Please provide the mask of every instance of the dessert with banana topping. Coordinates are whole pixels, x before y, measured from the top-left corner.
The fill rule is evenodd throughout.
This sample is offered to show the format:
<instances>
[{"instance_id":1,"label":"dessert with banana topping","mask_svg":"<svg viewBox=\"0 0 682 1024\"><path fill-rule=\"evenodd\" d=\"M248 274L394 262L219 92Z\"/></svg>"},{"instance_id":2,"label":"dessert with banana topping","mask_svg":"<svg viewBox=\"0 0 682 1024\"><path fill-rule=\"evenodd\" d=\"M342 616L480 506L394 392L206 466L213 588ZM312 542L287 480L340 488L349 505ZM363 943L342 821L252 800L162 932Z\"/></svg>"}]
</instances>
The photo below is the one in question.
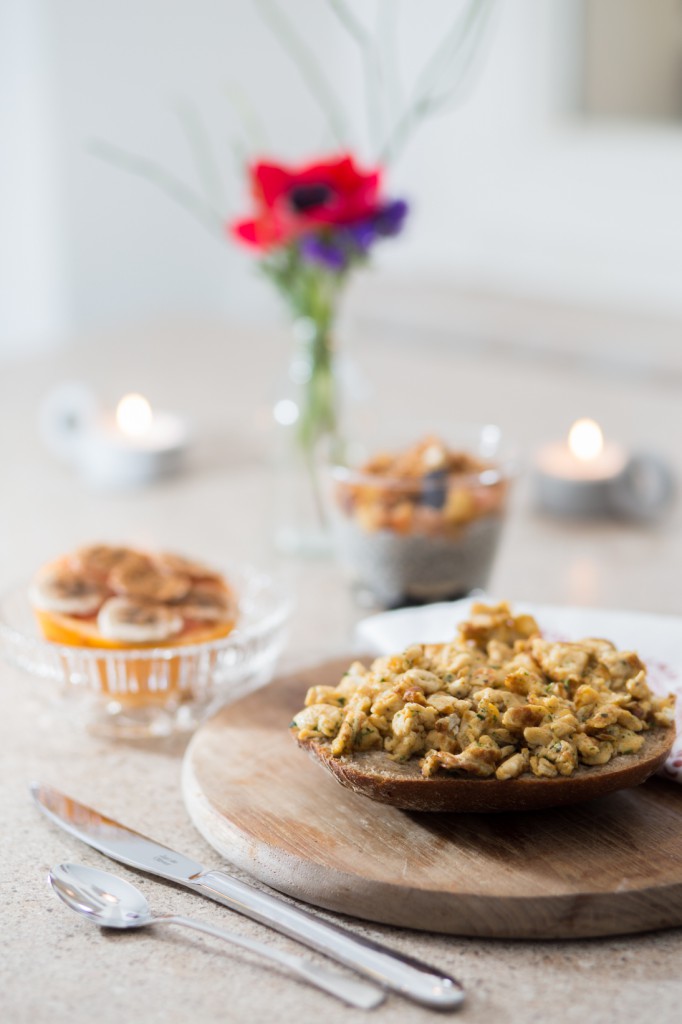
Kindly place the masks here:
<instances>
[{"instance_id":1,"label":"dessert with banana topping","mask_svg":"<svg viewBox=\"0 0 682 1024\"><path fill-rule=\"evenodd\" d=\"M304 708L296 713L291 726L294 737L344 784L374 798L412 809L505 809L512 806L537 807L583 799L642 781L664 761L674 737L674 698L655 696L648 686L645 665L635 652L619 650L610 640L590 638L569 642L544 639L532 615L515 615L505 602L495 605L473 603L469 619L461 624L453 643L415 645L401 653L378 658L369 667L355 661L336 686L316 686L308 691ZM453 795L460 805L450 807L446 801Z\"/></svg>"},{"instance_id":2,"label":"dessert with banana topping","mask_svg":"<svg viewBox=\"0 0 682 1024\"><path fill-rule=\"evenodd\" d=\"M45 566L36 576L31 587L30 599L41 628L46 638L59 643L98 647L125 648L154 645L202 642L226 636L234 627L236 606L232 591L222 576L212 568L175 554L152 554L121 546L94 545L84 547Z\"/></svg>"},{"instance_id":3,"label":"dessert with banana topping","mask_svg":"<svg viewBox=\"0 0 682 1024\"><path fill-rule=\"evenodd\" d=\"M222 575L211 567L177 554L145 552L125 546L98 544L83 547L44 566L33 579L29 597L41 631L47 640L63 645L119 650L130 650L198 644L223 638L235 628L237 604L233 591ZM136 693L125 695L129 699L140 700L154 692L152 660L142 659L136 674ZM108 675L103 661L100 667L102 688L106 690Z\"/></svg>"}]
</instances>

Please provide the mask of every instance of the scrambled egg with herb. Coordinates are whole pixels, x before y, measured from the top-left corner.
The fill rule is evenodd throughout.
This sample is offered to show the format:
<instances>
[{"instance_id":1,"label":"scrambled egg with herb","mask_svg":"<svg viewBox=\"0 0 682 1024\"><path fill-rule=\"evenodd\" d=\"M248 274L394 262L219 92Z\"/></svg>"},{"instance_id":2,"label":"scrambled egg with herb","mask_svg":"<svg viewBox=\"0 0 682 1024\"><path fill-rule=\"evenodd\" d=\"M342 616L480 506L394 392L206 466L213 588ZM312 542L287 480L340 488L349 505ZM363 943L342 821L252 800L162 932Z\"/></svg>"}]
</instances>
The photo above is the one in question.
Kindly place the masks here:
<instances>
[{"instance_id":1,"label":"scrambled egg with herb","mask_svg":"<svg viewBox=\"0 0 682 1024\"><path fill-rule=\"evenodd\" d=\"M383 748L395 762L419 757L425 778L443 769L470 777L512 779L528 772L543 779L571 775L579 765L604 765L617 755L637 753L650 727L673 725L674 697L658 698L648 689L645 666L634 651L620 651L608 640L590 638L571 643L546 641L532 615L514 615L506 602L491 606L473 604L469 620L460 624L457 639L447 644L410 646L404 653L377 658L369 669L359 662L352 664L337 687L315 686L308 691L305 708L296 714L292 724L301 739L328 739L332 756Z\"/></svg>"}]
</instances>

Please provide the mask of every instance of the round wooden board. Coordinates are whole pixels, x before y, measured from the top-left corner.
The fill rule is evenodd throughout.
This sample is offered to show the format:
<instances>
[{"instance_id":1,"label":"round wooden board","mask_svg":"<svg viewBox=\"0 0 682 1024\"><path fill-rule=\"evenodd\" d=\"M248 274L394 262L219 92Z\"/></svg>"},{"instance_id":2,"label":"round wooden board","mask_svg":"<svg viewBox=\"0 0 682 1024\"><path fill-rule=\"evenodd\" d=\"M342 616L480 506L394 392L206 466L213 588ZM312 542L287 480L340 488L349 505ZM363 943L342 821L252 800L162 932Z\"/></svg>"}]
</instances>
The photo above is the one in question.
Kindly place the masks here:
<instances>
[{"instance_id":1,"label":"round wooden board","mask_svg":"<svg viewBox=\"0 0 682 1024\"><path fill-rule=\"evenodd\" d=\"M503 938L571 938L639 932L682 924L682 789L660 779L583 804L550 810L494 814L417 814L375 802L345 788L295 744L287 728L293 713L301 707L308 686L337 682L352 656L275 679L269 686L224 709L199 729L186 752L182 787L188 812L199 831L226 859L276 889L320 907L382 923L451 934Z\"/></svg>"}]
</instances>

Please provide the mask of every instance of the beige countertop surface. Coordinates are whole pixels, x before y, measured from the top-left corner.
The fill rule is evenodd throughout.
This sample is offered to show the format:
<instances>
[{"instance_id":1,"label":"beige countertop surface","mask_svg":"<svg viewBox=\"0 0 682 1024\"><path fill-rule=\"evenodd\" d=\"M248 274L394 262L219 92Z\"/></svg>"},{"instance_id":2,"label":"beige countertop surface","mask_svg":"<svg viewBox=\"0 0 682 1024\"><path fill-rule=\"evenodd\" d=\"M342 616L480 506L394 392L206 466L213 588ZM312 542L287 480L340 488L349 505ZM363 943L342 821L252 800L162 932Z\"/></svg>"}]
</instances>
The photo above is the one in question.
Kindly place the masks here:
<instances>
[{"instance_id":1,"label":"beige countertop surface","mask_svg":"<svg viewBox=\"0 0 682 1024\"><path fill-rule=\"evenodd\" d=\"M89 539L117 539L185 551L210 560L244 559L281 568L298 598L286 660L310 659L347 649L359 613L333 560L279 561L270 546L270 477L266 460L270 395L285 353L277 336L198 325L121 332L119 337L90 339L51 356L0 368L0 571L3 587L28 577L42 562ZM193 914L290 951L296 944L216 905L116 867L44 821L28 799L29 780L46 781L213 867L220 861L189 822L180 791L183 741L136 744L101 740L82 732L65 714L51 686L0 663L0 747L3 820L0 841L3 922L0 938L0 1017L6 1024L157 1022L343 1022L368 1017L261 964L250 955L183 931L102 933L58 903L45 882L49 866L69 860L105 867L137 881L156 909ZM395 418L498 422L516 441L527 464L540 442L561 436L580 414L598 417L608 435L631 447L657 451L682 475L680 383L677 375L600 363L598 358L560 359L482 348L382 341L350 346L374 392L364 414ZM433 963L461 979L469 996L458 1017L469 1024L488 1022L677 1022L682 1004L682 929L637 936L570 942L483 941L415 932L351 921L352 929ZM532 509L528 479L521 475L490 589L497 597L680 614L682 539L680 506L657 528L617 523L562 523L543 517ZM141 390L157 405L189 413L194 420L196 444L186 473L141 491L111 494L92 492L41 446L36 410L51 386L73 378L88 381L110 402L129 390ZM424 1022L436 1014L391 995L371 1019Z\"/></svg>"}]
</instances>

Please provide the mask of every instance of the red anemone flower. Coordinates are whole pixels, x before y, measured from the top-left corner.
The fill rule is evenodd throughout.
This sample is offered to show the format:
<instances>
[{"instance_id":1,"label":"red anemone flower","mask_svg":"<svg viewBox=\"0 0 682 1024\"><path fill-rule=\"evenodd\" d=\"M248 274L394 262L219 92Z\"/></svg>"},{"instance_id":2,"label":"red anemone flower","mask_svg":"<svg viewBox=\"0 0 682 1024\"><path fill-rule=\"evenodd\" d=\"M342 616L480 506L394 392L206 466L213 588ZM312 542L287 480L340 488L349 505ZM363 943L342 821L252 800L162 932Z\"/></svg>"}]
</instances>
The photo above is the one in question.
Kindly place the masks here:
<instances>
[{"instance_id":1,"label":"red anemone flower","mask_svg":"<svg viewBox=\"0 0 682 1024\"><path fill-rule=\"evenodd\" d=\"M311 164L299 169L292 169L271 163L259 162L249 169L253 195L256 202L256 215L251 219L235 221L230 225L231 231L238 240L260 249L267 249L285 243L313 229L324 226L347 225L363 220L375 214L380 207L379 192L381 173L380 169L363 172L358 169L350 155L344 155L331 160Z\"/></svg>"}]
</instances>

